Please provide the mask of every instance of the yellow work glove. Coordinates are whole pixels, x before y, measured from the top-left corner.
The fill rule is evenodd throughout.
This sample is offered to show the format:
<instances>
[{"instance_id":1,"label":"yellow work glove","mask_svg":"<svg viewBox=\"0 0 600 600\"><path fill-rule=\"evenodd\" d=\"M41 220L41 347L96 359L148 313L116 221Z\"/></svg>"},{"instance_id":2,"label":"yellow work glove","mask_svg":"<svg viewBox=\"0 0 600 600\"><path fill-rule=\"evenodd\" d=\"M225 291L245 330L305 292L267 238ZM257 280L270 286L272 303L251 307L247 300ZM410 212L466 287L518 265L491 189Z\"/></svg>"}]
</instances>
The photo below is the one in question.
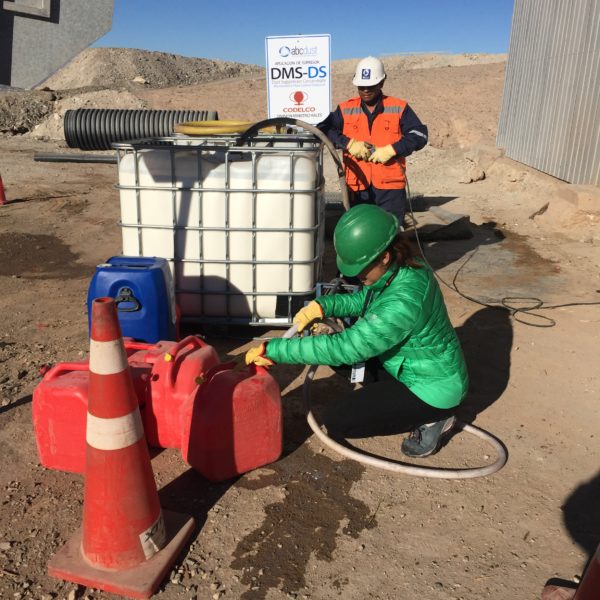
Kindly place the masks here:
<instances>
[{"instance_id":1,"label":"yellow work glove","mask_svg":"<svg viewBox=\"0 0 600 600\"><path fill-rule=\"evenodd\" d=\"M349 153L354 157L358 159L365 160L369 158L371 152L369 144L359 140L351 139L348 143L346 148Z\"/></svg>"},{"instance_id":2,"label":"yellow work glove","mask_svg":"<svg viewBox=\"0 0 600 600\"><path fill-rule=\"evenodd\" d=\"M298 324L298 333L302 332L304 328L315 320L323 318L323 310L319 303L314 300L297 312L293 319L293 324Z\"/></svg>"},{"instance_id":3,"label":"yellow work glove","mask_svg":"<svg viewBox=\"0 0 600 600\"><path fill-rule=\"evenodd\" d=\"M265 356L266 350L266 343L263 343L248 350L245 355L245 365L255 364L262 367L271 367L274 363L273 361Z\"/></svg>"},{"instance_id":4,"label":"yellow work glove","mask_svg":"<svg viewBox=\"0 0 600 600\"><path fill-rule=\"evenodd\" d=\"M396 152L391 144L386 146L380 147L375 148L374 152L370 156L368 160L371 162L380 163L385 163L395 156L396 156Z\"/></svg>"}]
</instances>

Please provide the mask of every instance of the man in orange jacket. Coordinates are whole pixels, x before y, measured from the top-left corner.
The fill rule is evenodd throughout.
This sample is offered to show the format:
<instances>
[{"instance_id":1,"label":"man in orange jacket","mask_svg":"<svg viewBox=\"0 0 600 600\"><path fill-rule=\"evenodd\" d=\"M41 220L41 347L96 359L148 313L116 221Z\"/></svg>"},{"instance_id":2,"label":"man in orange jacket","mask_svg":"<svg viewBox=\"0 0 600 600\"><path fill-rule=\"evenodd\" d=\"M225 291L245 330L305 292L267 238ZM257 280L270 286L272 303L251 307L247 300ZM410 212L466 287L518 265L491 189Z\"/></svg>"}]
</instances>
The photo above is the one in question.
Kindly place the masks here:
<instances>
[{"instance_id":1,"label":"man in orange jacket","mask_svg":"<svg viewBox=\"0 0 600 600\"><path fill-rule=\"evenodd\" d=\"M346 182L351 192L351 204L375 204L395 215L402 225L406 209L406 194L405 157L425 146L428 139L427 127L420 120L405 100L384 95L382 90L386 75L382 62L374 57L367 57L358 63L353 83L358 89L358 96L340 104L318 127L324 132L337 148L342 148Z\"/></svg>"}]
</instances>

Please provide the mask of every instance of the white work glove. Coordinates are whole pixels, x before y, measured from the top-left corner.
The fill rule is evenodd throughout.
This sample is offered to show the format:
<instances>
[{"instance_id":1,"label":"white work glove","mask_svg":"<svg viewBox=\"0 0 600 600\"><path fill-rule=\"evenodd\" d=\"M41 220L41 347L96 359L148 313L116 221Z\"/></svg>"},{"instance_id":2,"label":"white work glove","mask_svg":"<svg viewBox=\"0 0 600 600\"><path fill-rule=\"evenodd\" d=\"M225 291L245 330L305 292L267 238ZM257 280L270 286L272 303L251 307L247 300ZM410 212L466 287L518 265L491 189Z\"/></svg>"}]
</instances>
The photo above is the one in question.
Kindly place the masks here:
<instances>
[{"instance_id":1,"label":"white work glove","mask_svg":"<svg viewBox=\"0 0 600 600\"><path fill-rule=\"evenodd\" d=\"M367 160L371 153L371 147L366 143L360 140L350 139L348 143L346 148L349 153L355 158L362 160Z\"/></svg>"},{"instance_id":2,"label":"white work glove","mask_svg":"<svg viewBox=\"0 0 600 600\"><path fill-rule=\"evenodd\" d=\"M396 156L396 152L391 144L386 146L380 147L375 148L374 152L370 156L368 160L375 163L387 163L392 157Z\"/></svg>"}]
</instances>

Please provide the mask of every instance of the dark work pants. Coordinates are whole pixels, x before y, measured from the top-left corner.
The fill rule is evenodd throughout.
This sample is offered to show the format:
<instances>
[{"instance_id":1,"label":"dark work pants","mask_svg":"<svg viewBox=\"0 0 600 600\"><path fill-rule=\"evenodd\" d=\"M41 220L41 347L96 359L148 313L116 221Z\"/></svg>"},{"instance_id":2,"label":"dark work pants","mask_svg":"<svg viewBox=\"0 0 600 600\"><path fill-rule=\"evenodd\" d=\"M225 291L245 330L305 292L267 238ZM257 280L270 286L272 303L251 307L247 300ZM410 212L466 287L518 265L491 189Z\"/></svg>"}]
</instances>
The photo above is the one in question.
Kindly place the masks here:
<instances>
[{"instance_id":1,"label":"dark work pants","mask_svg":"<svg viewBox=\"0 0 600 600\"><path fill-rule=\"evenodd\" d=\"M327 406L324 417L324 423L330 436L336 439L351 438L362 438L380 435L390 435L410 431L426 423L430 423L446 419L455 413L456 408L446 409L435 408L421 400L405 386L386 372L377 357L367 361L363 387L338 398ZM335 368L337 373L349 377L350 367Z\"/></svg>"},{"instance_id":2,"label":"dark work pants","mask_svg":"<svg viewBox=\"0 0 600 600\"><path fill-rule=\"evenodd\" d=\"M351 205L362 204L374 204L396 216L401 226L403 225L407 202L406 189L387 189L383 190L371 186L365 190L351 193Z\"/></svg>"}]
</instances>

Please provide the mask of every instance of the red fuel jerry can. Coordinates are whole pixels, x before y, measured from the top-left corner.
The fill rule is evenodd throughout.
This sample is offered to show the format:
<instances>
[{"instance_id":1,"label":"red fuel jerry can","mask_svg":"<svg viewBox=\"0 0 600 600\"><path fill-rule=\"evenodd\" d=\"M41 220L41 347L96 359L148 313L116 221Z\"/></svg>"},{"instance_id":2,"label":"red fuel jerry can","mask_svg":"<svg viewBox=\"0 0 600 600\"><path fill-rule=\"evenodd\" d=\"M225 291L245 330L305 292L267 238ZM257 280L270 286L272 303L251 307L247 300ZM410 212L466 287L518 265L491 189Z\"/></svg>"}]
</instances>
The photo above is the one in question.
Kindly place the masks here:
<instances>
[{"instance_id":1,"label":"red fuel jerry can","mask_svg":"<svg viewBox=\"0 0 600 600\"><path fill-rule=\"evenodd\" d=\"M69 363L59 363L49 370L33 392L32 409L33 424L40 463L47 468L79 473L85 473L85 456L89 366L87 360ZM134 386L138 399L143 399L146 394L145 390L150 374L150 366L131 365ZM143 416L144 407L142 402L140 408Z\"/></svg>"},{"instance_id":2,"label":"red fuel jerry can","mask_svg":"<svg viewBox=\"0 0 600 600\"><path fill-rule=\"evenodd\" d=\"M209 480L217 482L231 478L277 460L282 453L282 417L280 387L266 369L252 365L240 370L234 370L232 362L218 366L207 373L205 381L199 388L197 395L189 400L183 410L184 430L181 448L184 460Z\"/></svg>"},{"instance_id":3,"label":"red fuel jerry can","mask_svg":"<svg viewBox=\"0 0 600 600\"><path fill-rule=\"evenodd\" d=\"M178 342L160 342L156 344L148 344L128 341L126 346L137 351L129 357L130 365L150 365L152 372L149 382L149 392L146 399L143 420L146 437L150 446L164 448L180 448L182 437L182 410L186 399L195 397L199 381L214 367L220 364L220 360L214 348L196 336L189 336Z\"/></svg>"},{"instance_id":4,"label":"red fuel jerry can","mask_svg":"<svg viewBox=\"0 0 600 600\"><path fill-rule=\"evenodd\" d=\"M85 472L85 438L89 371L87 361L76 363L61 363L54 366L48 371L33 392L32 414L39 459L41 464L46 468L81 473Z\"/></svg>"},{"instance_id":5,"label":"red fuel jerry can","mask_svg":"<svg viewBox=\"0 0 600 600\"><path fill-rule=\"evenodd\" d=\"M214 349L193 335L179 342L163 341L154 344L140 343L127 338L123 339L148 443L155 448L180 447L182 424L182 407L186 399L195 397L198 386L198 378L220 362ZM89 366L87 361L60 363L49 370L33 392L32 412L33 422L40 463L47 468L80 473L85 473L85 436L87 417Z\"/></svg>"}]
</instances>

